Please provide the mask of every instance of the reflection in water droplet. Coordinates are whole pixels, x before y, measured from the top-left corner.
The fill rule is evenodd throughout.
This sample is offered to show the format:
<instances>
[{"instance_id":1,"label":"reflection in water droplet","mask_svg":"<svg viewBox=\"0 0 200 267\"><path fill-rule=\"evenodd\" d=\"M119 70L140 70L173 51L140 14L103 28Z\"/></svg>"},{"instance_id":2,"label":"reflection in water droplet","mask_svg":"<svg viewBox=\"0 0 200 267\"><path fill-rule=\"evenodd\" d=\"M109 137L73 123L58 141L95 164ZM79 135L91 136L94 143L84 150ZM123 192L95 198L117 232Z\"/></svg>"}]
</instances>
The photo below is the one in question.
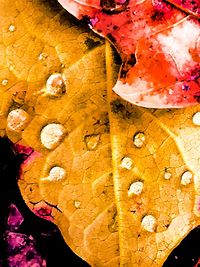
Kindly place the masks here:
<instances>
[{"instance_id":1,"label":"reflection in water droplet","mask_svg":"<svg viewBox=\"0 0 200 267\"><path fill-rule=\"evenodd\" d=\"M156 224L156 220L154 216L150 215L146 215L142 220L141 225L142 223L142 227L147 231L150 232L154 232Z\"/></svg>"},{"instance_id":2,"label":"reflection in water droplet","mask_svg":"<svg viewBox=\"0 0 200 267\"><path fill-rule=\"evenodd\" d=\"M54 149L61 141L64 136L65 132L65 128L60 124L54 123L46 125L43 129L42 128L40 139L41 137L41 143L48 149Z\"/></svg>"},{"instance_id":3,"label":"reflection in water droplet","mask_svg":"<svg viewBox=\"0 0 200 267\"><path fill-rule=\"evenodd\" d=\"M46 83L46 87L45 92L46 94L51 96L58 97L62 95L66 92L66 88L63 77L62 76L60 73L54 73L56 74L52 74L48 79Z\"/></svg>"},{"instance_id":4,"label":"reflection in water droplet","mask_svg":"<svg viewBox=\"0 0 200 267\"><path fill-rule=\"evenodd\" d=\"M130 197L134 195L140 195L143 189L143 182L138 181L136 182L135 182L131 184L129 189L128 192L128 196Z\"/></svg>"},{"instance_id":5,"label":"reflection in water droplet","mask_svg":"<svg viewBox=\"0 0 200 267\"><path fill-rule=\"evenodd\" d=\"M95 150L98 145L100 141L100 134L95 134L91 135L86 135L84 139L85 139L86 146L88 150Z\"/></svg>"},{"instance_id":6,"label":"reflection in water droplet","mask_svg":"<svg viewBox=\"0 0 200 267\"><path fill-rule=\"evenodd\" d=\"M120 167L122 167L122 168L130 170L132 167L132 163L133 165L132 159L128 157L124 157L121 162Z\"/></svg>"},{"instance_id":7,"label":"reflection in water droplet","mask_svg":"<svg viewBox=\"0 0 200 267\"><path fill-rule=\"evenodd\" d=\"M8 80L7 79L3 79L5 80L1 80L3 81L1 82L3 86L6 86L8 84Z\"/></svg>"},{"instance_id":8,"label":"reflection in water droplet","mask_svg":"<svg viewBox=\"0 0 200 267\"><path fill-rule=\"evenodd\" d=\"M200 126L200 112L196 112L193 116L192 120L194 124L195 125Z\"/></svg>"},{"instance_id":9,"label":"reflection in water droplet","mask_svg":"<svg viewBox=\"0 0 200 267\"><path fill-rule=\"evenodd\" d=\"M141 148L143 145L145 141L145 137L144 133L140 132L141 133L137 133L133 138L134 145L138 148Z\"/></svg>"},{"instance_id":10,"label":"reflection in water droplet","mask_svg":"<svg viewBox=\"0 0 200 267\"><path fill-rule=\"evenodd\" d=\"M193 176L192 172L188 171L187 171L183 173L181 177L181 184L183 185L187 185L191 183Z\"/></svg>"},{"instance_id":11,"label":"reflection in water droplet","mask_svg":"<svg viewBox=\"0 0 200 267\"><path fill-rule=\"evenodd\" d=\"M15 25L13 25L11 24L8 29L9 29L10 32L14 32L16 29Z\"/></svg>"},{"instance_id":12,"label":"reflection in water droplet","mask_svg":"<svg viewBox=\"0 0 200 267\"><path fill-rule=\"evenodd\" d=\"M29 121L29 116L27 112L21 109L14 109L16 110L12 110L8 115L7 120L7 127L8 129L16 132L20 132L20 131L24 130L27 125Z\"/></svg>"}]
</instances>

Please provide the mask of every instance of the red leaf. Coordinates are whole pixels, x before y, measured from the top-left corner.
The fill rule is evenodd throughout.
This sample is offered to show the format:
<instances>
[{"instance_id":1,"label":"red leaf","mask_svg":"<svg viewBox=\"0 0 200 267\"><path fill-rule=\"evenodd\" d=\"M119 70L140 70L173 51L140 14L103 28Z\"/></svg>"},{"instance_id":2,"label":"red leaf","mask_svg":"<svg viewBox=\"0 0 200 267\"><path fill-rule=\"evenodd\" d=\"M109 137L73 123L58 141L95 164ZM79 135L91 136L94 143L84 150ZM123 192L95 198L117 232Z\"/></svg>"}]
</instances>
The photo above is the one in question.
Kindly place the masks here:
<instances>
[{"instance_id":1,"label":"red leaf","mask_svg":"<svg viewBox=\"0 0 200 267\"><path fill-rule=\"evenodd\" d=\"M196 0L192 3L188 4L182 0L170 0L174 5L167 3L162 0L130 0L129 2L125 0L84 0L80 1L64 0L58 0L67 10L78 18L86 20L92 29L101 35L107 38L113 43L120 54L123 62L117 83L113 89L120 96L130 102L141 106L157 108L174 108L183 107L196 104L200 102L200 66L199 62L200 44L200 26L198 18L199 14L199 5ZM196 16L188 15L180 9L181 9Z\"/></svg>"}]
</instances>

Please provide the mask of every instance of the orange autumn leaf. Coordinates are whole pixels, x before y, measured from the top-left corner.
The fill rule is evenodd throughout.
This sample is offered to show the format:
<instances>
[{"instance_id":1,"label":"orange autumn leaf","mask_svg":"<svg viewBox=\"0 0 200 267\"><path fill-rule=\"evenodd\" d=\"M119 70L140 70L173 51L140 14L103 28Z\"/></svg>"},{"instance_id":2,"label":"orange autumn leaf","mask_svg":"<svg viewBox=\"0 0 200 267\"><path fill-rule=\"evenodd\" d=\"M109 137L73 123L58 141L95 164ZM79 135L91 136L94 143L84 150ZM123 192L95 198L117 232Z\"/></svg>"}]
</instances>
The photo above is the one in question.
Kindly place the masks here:
<instances>
[{"instance_id":1,"label":"orange autumn leaf","mask_svg":"<svg viewBox=\"0 0 200 267\"><path fill-rule=\"evenodd\" d=\"M148 266L161 266L169 254L192 229L199 225L200 202L199 165L200 153L198 148L200 141L200 129L199 106L176 110L159 110L140 108L126 102L112 92L112 88L117 77L119 68L115 63L115 56L109 44L97 36L67 13L54 1L47 2L39 0L30 1L22 0L14 1L11 7L7 0L0 0L0 27L2 35L0 46L1 56L0 71L0 130L1 136L8 136L13 142L33 148L35 152L22 166L23 170L19 183L24 200L33 212L56 223L66 242L76 254L83 258L92 266Z\"/></svg>"}]
</instances>

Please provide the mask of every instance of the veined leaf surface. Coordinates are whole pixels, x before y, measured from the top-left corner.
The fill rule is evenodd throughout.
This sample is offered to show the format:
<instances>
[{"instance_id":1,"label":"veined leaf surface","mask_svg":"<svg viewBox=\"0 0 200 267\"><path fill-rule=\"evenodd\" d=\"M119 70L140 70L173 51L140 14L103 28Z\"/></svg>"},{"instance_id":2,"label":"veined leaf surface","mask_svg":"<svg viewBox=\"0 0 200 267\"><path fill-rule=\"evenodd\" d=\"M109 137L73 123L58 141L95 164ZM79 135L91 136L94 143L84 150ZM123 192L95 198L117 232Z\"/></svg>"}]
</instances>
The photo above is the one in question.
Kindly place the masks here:
<instances>
[{"instance_id":1,"label":"veined leaf surface","mask_svg":"<svg viewBox=\"0 0 200 267\"><path fill-rule=\"evenodd\" d=\"M66 242L75 252L92 266L148 266L161 266L170 253L189 232L199 224L200 201L199 166L200 153L198 148L200 144L199 106L176 110L157 110L137 107L123 100L111 91L120 70L115 62L115 55L109 43L98 37L68 14L54 1L30 1L22 0L14 1L11 6L6 0L0 0L1 56L0 88L1 92L0 104L1 136L8 136L12 141L24 146L32 147L35 151L23 165L19 185L25 201L31 210L42 217L51 220L58 225ZM62 75L61 80L54 80L55 84L49 89L46 83L54 72ZM14 111L14 119L10 114Z\"/></svg>"}]
</instances>

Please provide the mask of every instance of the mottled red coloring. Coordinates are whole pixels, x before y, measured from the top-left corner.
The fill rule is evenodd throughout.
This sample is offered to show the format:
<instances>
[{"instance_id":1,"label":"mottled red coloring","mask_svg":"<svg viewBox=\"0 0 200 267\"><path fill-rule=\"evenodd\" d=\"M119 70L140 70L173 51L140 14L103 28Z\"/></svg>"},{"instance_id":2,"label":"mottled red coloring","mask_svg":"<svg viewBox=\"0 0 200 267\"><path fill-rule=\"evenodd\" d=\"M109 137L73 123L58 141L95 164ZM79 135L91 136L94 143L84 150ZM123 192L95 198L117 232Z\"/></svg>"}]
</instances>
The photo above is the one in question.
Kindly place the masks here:
<instances>
[{"instance_id":1,"label":"mottled red coloring","mask_svg":"<svg viewBox=\"0 0 200 267\"><path fill-rule=\"evenodd\" d=\"M34 208L32 210L36 215L44 219L51 221L53 220L53 218L51 214L52 214L52 207L42 201L34 205Z\"/></svg>"},{"instance_id":2,"label":"mottled red coloring","mask_svg":"<svg viewBox=\"0 0 200 267\"><path fill-rule=\"evenodd\" d=\"M179 8L198 17L199 19L200 17L200 1L198 0L165 0L173 4Z\"/></svg>"},{"instance_id":3,"label":"mottled red coloring","mask_svg":"<svg viewBox=\"0 0 200 267\"><path fill-rule=\"evenodd\" d=\"M200 103L200 76L199 72L200 68L200 23L198 18L199 14L199 4L197 0L191 1L189 7L189 0L169 0L174 3L172 4L163 0L103 0L83 0L79 1L71 0L59 0L63 7L79 19L86 21L93 30L109 40L114 44L122 59L122 65L117 82L113 89L120 96L130 102L144 107L163 108L175 108L184 107Z\"/></svg>"}]
</instances>

